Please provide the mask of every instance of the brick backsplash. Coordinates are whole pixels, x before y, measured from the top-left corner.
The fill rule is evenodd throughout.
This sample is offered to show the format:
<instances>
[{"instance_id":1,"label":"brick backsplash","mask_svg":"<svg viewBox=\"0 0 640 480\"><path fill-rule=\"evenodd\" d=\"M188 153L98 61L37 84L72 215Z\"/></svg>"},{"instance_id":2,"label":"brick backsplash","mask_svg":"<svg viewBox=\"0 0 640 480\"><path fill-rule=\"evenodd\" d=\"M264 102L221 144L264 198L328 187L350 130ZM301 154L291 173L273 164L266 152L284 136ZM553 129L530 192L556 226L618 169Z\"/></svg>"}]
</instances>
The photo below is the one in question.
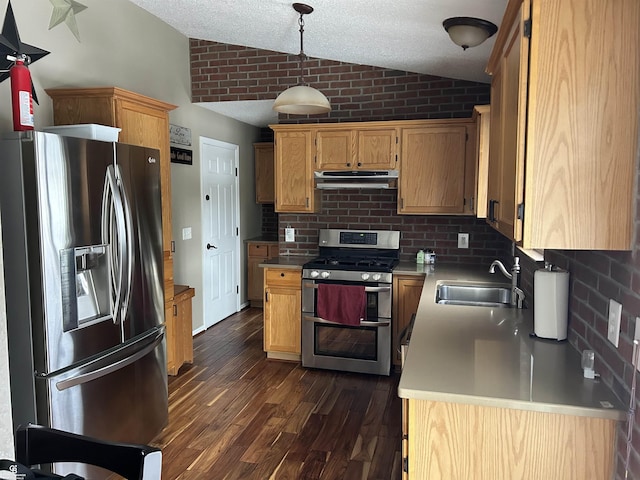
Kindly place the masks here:
<instances>
[{"instance_id":1,"label":"brick backsplash","mask_svg":"<svg viewBox=\"0 0 640 480\"><path fill-rule=\"evenodd\" d=\"M487 84L320 59L308 59L305 63L308 74L304 75L307 83L320 90L327 96L332 105L332 111L327 114L307 116L279 114L279 123L335 122L470 117L474 105L489 103L490 88ZM285 89L298 83L299 69L296 55L291 55L241 46L194 39L190 39L191 87L193 103L210 102L256 100L273 100Z\"/></svg>"},{"instance_id":2,"label":"brick backsplash","mask_svg":"<svg viewBox=\"0 0 640 480\"><path fill-rule=\"evenodd\" d=\"M316 214L294 214L280 213L278 217L280 249L281 254L306 255L318 255L318 229L339 228L359 230L397 230L401 232L400 253L401 260L414 261L418 250L430 248L436 251L437 262L483 264L489 266L494 259L504 257L504 253L508 248L509 242L494 230L482 219L466 216L397 215L397 191L368 189L356 190L343 189L322 191L322 211ZM457 249L457 235L460 232L470 233L470 249ZM296 229L296 242L284 243L284 229L287 225Z\"/></svg>"},{"instance_id":3,"label":"brick backsplash","mask_svg":"<svg viewBox=\"0 0 640 480\"><path fill-rule=\"evenodd\" d=\"M276 213L273 204L262 204L262 225L261 232L263 236L270 236L277 237L278 231L278 213Z\"/></svg>"}]
</instances>

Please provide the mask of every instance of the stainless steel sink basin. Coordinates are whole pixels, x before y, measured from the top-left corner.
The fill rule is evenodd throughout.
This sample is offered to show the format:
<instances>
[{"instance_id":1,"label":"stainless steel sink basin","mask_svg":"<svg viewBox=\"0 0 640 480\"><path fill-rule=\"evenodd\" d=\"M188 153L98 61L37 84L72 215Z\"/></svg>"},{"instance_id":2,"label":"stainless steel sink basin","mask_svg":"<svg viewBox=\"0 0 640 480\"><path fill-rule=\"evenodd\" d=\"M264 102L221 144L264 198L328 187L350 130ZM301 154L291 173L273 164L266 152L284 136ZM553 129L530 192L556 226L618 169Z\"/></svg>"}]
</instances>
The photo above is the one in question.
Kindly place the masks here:
<instances>
[{"instance_id":1,"label":"stainless steel sink basin","mask_svg":"<svg viewBox=\"0 0 640 480\"><path fill-rule=\"evenodd\" d=\"M468 284L450 284L445 283L437 285L435 302L440 304L478 306L499 307L510 307L511 294L511 290L508 286L492 285Z\"/></svg>"}]
</instances>

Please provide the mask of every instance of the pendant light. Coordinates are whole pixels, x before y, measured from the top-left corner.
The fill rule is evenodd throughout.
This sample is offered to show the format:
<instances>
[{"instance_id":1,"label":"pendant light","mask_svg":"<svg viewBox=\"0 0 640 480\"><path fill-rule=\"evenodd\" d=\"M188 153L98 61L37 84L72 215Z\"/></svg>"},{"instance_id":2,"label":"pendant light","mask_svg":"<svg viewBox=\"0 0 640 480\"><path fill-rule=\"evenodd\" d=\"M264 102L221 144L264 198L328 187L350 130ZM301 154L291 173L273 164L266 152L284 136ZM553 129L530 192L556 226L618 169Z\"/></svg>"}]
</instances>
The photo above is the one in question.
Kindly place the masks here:
<instances>
[{"instance_id":1,"label":"pendant light","mask_svg":"<svg viewBox=\"0 0 640 480\"><path fill-rule=\"evenodd\" d=\"M460 46L465 50L470 47L478 46L497 32L498 28L495 24L485 20L469 17L452 17L443 21L443 26L454 43Z\"/></svg>"},{"instance_id":2,"label":"pendant light","mask_svg":"<svg viewBox=\"0 0 640 480\"><path fill-rule=\"evenodd\" d=\"M304 77L304 62L307 57L304 53L303 46L303 42L304 22L303 15L313 13L313 8L308 5L300 3L293 3L294 10L300 14L298 22L300 29L300 51L299 56L300 71L299 84L286 90L279 95L276 99L273 106L273 110L282 113L299 115L320 114L331 111L331 107L329 101L323 93L305 84Z\"/></svg>"}]
</instances>

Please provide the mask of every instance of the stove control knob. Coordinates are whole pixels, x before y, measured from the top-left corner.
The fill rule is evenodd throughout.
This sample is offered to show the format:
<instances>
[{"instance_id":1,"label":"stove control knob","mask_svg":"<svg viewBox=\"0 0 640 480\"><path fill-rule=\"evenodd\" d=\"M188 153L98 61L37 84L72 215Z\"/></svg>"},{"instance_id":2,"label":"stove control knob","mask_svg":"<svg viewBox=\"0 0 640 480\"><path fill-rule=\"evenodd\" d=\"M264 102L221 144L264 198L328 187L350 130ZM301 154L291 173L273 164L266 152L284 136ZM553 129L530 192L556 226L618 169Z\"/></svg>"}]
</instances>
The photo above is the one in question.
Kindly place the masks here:
<instances>
[{"instance_id":1,"label":"stove control knob","mask_svg":"<svg viewBox=\"0 0 640 480\"><path fill-rule=\"evenodd\" d=\"M330 272L326 271L324 271L320 273L321 277L325 279L329 277L330 276Z\"/></svg>"},{"instance_id":2,"label":"stove control knob","mask_svg":"<svg viewBox=\"0 0 640 480\"><path fill-rule=\"evenodd\" d=\"M313 278L317 278L319 276L319 272L317 270L313 270L312 272L311 270L310 277Z\"/></svg>"},{"instance_id":3,"label":"stove control knob","mask_svg":"<svg viewBox=\"0 0 640 480\"><path fill-rule=\"evenodd\" d=\"M377 273L373 275L373 280L376 281L380 280L382 276L380 275L382 274Z\"/></svg>"},{"instance_id":4,"label":"stove control knob","mask_svg":"<svg viewBox=\"0 0 640 480\"><path fill-rule=\"evenodd\" d=\"M369 273L362 273L361 275L361 279L366 281L367 280L369 279L370 275Z\"/></svg>"}]
</instances>

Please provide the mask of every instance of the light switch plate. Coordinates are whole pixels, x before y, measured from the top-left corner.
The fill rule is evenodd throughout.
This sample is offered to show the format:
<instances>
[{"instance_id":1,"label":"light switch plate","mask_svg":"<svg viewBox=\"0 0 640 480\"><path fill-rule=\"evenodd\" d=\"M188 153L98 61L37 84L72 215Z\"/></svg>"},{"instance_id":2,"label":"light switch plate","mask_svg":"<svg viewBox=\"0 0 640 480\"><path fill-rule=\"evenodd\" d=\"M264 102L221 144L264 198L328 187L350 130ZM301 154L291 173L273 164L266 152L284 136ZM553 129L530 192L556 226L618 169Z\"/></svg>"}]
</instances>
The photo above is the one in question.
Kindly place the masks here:
<instances>
[{"instance_id":1,"label":"light switch plate","mask_svg":"<svg viewBox=\"0 0 640 480\"><path fill-rule=\"evenodd\" d=\"M458 233L458 248L469 248L469 234L467 233Z\"/></svg>"},{"instance_id":2,"label":"light switch plate","mask_svg":"<svg viewBox=\"0 0 640 480\"><path fill-rule=\"evenodd\" d=\"M182 239L184 240L188 240L192 238L192 228L190 227L186 227L182 229Z\"/></svg>"},{"instance_id":3,"label":"light switch plate","mask_svg":"<svg viewBox=\"0 0 640 480\"><path fill-rule=\"evenodd\" d=\"M294 242L295 240L295 229L291 227L287 227L286 229L285 227L285 242Z\"/></svg>"},{"instance_id":4,"label":"light switch plate","mask_svg":"<svg viewBox=\"0 0 640 480\"><path fill-rule=\"evenodd\" d=\"M610 299L609 305L608 324L608 339L617 349L619 342L619 338L621 318L622 305L614 300Z\"/></svg>"}]
</instances>

